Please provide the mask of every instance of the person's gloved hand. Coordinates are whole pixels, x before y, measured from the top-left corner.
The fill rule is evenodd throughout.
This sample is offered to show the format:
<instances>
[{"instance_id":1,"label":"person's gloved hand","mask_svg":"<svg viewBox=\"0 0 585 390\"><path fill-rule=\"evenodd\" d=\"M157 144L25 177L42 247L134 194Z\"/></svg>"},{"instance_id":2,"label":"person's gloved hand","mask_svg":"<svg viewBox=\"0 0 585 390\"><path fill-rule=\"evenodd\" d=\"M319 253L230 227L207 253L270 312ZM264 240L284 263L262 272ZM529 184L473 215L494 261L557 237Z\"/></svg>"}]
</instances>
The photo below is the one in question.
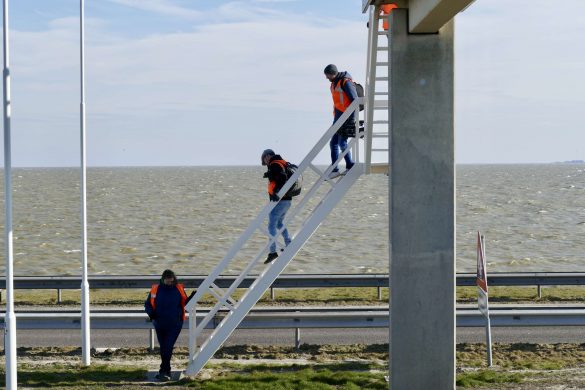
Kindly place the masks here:
<instances>
[{"instance_id":1,"label":"person's gloved hand","mask_svg":"<svg viewBox=\"0 0 585 390\"><path fill-rule=\"evenodd\" d=\"M268 176L269 172L267 170L265 173L264 171L263 178L268 178Z\"/></svg>"},{"instance_id":2,"label":"person's gloved hand","mask_svg":"<svg viewBox=\"0 0 585 390\"><path fill-rule=\"evenodd\" d=\"M279 197L277 194L271 194L270 197L270 201L278 202L280 198Z\"/></svg>"},{"instance_id":3,"label":"person's gloved hand","mask_svg":"<svg viewBox=\"0 0 585 390\"><path fill-rule=\"evenodd\" d=\"M154 314L150 315L149 316L150 320L153 321L156 319L156 315Z\"/></svg>"},{"instance_id":4,"label":"person's gloved hand","mask_svg":"<svg viewBox=\"0 0 585 390\"><path fill-rule=\"evenodd\" d=\"M195 295L196 291L195 290L193 291L192 292L189 296L188 299L190 299Z\"/></svg>"}]
</instances>

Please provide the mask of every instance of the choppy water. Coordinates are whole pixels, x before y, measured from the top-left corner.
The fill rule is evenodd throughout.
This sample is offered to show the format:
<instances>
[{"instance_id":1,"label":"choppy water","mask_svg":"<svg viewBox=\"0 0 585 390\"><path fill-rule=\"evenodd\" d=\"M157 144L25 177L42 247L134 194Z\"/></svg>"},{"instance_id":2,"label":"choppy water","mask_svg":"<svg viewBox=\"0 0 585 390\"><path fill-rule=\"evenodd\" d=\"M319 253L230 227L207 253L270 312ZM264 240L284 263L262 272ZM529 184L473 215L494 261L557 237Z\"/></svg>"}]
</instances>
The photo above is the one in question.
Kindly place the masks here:
<instances>
[{"instance_id":1,"label":"choppy water","mask_svg":"<svg viewBox=\"0 0 585 390\"><path fill-rule=\"evenodd\" d=\"M90 168L88 172L88 205L89 269L91 274L158 274L165 268L172 268L181 274L205 274L211 270L266 202L265 184L260 167L156 167L152 168ZM475 270L475 232L480 228L486 237L488 271L581 271L585 232L585 165L573 164L529 165L457 166L457 264L459 272ZM74 275L80 273L80 239L79 169L14 169L14 254L16 275ZM388 271L388 179L381 174L361 178L285 271L293 273L363 273ZM265 239L259 234L253 241L259 245ZM242 267L237 262L231 271L235 272ZM0 272L4 272L3 252Z\"/></svg>"}]
</instances>

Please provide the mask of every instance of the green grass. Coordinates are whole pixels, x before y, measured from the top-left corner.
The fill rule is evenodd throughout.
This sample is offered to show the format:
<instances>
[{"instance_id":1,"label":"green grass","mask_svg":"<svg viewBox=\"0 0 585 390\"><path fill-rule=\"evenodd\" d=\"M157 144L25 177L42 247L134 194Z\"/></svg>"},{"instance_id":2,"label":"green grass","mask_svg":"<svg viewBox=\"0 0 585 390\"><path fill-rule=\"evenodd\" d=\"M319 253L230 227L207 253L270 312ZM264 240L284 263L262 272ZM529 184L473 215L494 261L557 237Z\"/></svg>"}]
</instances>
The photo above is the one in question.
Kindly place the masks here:
<instances>
[{"instance_id":1,"label":"green grass","mask_svg":"<svg viewBox=\"0 0 585 390\"><path fill-rule=\"evenodd\" d=\"M311 289L275 289L275 300L271 300L269 291L261 298L260 304L265 305L293 306L308 305L374 305L387 304L389 297L388 288L382 288L382 300L377 300L377 288L315 288ZM570 302L585 302L585 287L573 286L548 287L542 289L542 297L538 299L536 286L528 287L490 287L490 302L525 303ZM90 297L92 304L109 305L143 305L148 293L148 289L97 289L91 290ZM15 290L15 304L20 305L54 305L57 301L57 290ZM477 303L477 287L457 287L457 302L462 303ZM62 305L80 305L80 290L62 290ZM208 296L203 299L202 305L208 305L216 303ZM243 291L239 290L233 295L237 298L242 295Z\"/></svg>"},{"instance_id":2,"label":"green grass","mask_svg":"<svg viewBox=\"0 0 585 390\"><path fill-rule=\"evenodd\" d=\"M462 373L457 375L456 383L458 387L468 388L481 387L492 384L515 383L522 383L523 379L528 375L525 374L513 373L490 370L483 370L475 372L470 372Z\"/></svg>"},{"instance_id":3,"label":"green grass","mask_svg":"<svg viewBox=\"0 0 585 390\"><path fill-rule=\"evenodd\" d=\"M332 365L324 367L303 367L294 365L285 367L263 366L256 366L246 369L246 373L229 373L209 380L199 381L182 381L183 385L190 388L205 390L303 390L323 390L344 389L348 390L369 389L387 389L388 385L384 378L384 372L368 372L350 371L343 365Z\"/></svg>"},{"instance_id":4,"label":"green grass","mask_svg":"<svg viewBox=\"0 0 585 390\"><path fill-rule=\"evenodd\" d=\"M237 346L222 348L215 357L233 360L208 364L203 371L204 377L160 384L146 382L146 369L155 370L157 365L151 360L157 354L148 352L145 347L93 353L92 367L80 367L78 358L80 354L79 348L19 348L18 382L21 387L32 388L89 389L144 389L161 386L172 390L186 388L206 390L215 389L268 389L272 390L287 389L386 389L388 385L384 378L387 373L388 345L348 345L344 346L328 345L305 345L299 350L286 346ZM485 344L457 344L457 384L459 388L506 388L525 381L543 386L571 378L574 372L563 370L569 368L585 369L585 344L494 344L494 368L485 368ZM185 367L187 352L185 348L179 348L174 365L178 368ZM273 364L242 364L243 359L273 358ZM302 359L310 364L284 364L283 359ZM0 381L4 376L0 364ZM557 374L551 376L551 369ZM54 360L62 361L55 365Z\"/></svg>"},{"instance_id":5,"label":"green grass","mask_svg":"<svg viewBox=\"0 0 585 390\"><path fill-rule=\"evenodd\" d=\"M258 390L264 389L277 390L305 389L309 390L342 389L352 390L356 389L386 389L387 385L383 372L370 372L366 370L371 366L367 364L362 367L358 365L333 364L329 365L310 367L292 365L284 366L257 365L253 366L234 366L235 372L219 372L213 379L184 379L178 382L170 382L161 385L171 387L213 390L217 389ZM134 366L114 367L95 363L89 367L82 367L75 365L52 365L40 366L20 365L18 371L18 386L29 388L63 388L74 389L89 388L93 389L110 388L139 389L152 387L153 383L146 383L146 369ZM0 371L2 375L0 385L4 385L4 372Z\"/></svg>"},{"instance_id":6,"label":"green grass","mask_svg":"<svg viewBox=\"0 0 585 390\"><path fill-rule=\"evenodd\" d=\"M505 302L506 303L537 303L560 302L585 302L585 286L566 286L542 287L542 297L538 298L536 286L518 287L499 286L489 288L489 299L491 303ZM460 304L467 302L472 303L477 303L477 287L457 287L457 300Z\"/></svg>"},{"instance_id":7,"label":"green grass","mask_svg":"<svg viewBox=\"0 0 585 390\"><path fill-rule=\"evenodd\" d=\"M53 364L49 366L25 365L20 364L18 368L17 378L19 386L24 387L52 388L67 387L77 388L87 386L92 386L92 388L119 386L126 383L142 381L146 378L146 370L139 367L114 367L102 364L94 364L89 367L82 367L75 365ZM0 385L4 386L4 367L1 371Z\"/></svg>"},{"instance_id":8,"label":"green grass","mask_svg":"<svg viewBox=\"0 0 585 390\"><path fill-rule=\"evenodd\" d=\"M219 367L211 379L193 379L185 378L178 382L171 382L155 385L173 388L188 388L200 390L330 390L387 389L388 385L384 377L387 368L380 366L374 367L370 364L346 363L313 366L286 365L255 365L251 366L233 365L225 371L226 367ZM102 389L115 387L125 389L142 389L151 388L155 383L146 383L146 371L143 367L132 366L114 367L95 363L90 367L81 367L74 365L57 365L37 366L19 365L18 382L20 387L33 388ZM457 387L470 388L503 383L521 383L528 374L515 373L493 370L473 371L457 374ZM207 368L216 371L214 367Z\"/></svg>"}]
</instances>

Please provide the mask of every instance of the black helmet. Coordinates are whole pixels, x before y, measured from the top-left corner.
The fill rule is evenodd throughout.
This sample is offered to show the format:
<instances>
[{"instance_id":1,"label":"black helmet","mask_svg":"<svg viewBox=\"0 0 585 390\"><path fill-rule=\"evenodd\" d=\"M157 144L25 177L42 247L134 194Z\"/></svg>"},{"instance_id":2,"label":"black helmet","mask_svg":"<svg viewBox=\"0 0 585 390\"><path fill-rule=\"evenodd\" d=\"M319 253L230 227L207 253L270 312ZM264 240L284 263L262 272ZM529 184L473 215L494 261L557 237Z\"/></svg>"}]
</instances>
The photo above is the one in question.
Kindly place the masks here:
<instances>
[{"instance_id":1,"label":"black helmet","mask_svg":"<svg viewBox=\"0 0 585 390\"><path fill-rule=\"evenodd\" d=\"M324 70L324 74L332 75L336 75L338 72L336 65L332 64L330 64L326 66Z\"/></svg>"},{"instance_id":2,"label":"black helmet","mask_svg":"<svg viewBox=\"0 0 585 390\"><path fill-rule=\"evenodd\" d=\"M266 165L264 161L264 158L267 156L274 156L276 153L271 149L265 149L262 153L261 157L261 161L262 165Z\"/></svg>"}]
</instances>

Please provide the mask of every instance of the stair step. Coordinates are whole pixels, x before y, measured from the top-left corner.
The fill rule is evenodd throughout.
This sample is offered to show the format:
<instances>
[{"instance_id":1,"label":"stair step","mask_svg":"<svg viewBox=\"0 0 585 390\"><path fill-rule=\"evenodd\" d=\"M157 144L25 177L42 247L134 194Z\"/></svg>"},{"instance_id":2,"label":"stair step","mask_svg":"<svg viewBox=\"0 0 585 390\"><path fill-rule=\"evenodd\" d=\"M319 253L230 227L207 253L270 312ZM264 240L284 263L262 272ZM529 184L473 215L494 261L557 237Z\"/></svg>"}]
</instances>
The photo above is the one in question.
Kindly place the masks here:
<instances>
[{"instance_id":1,"label":"stair step","mask_svg":"<svg viewBox=\"0 0 585 390\"><path fill-rule=\"evenodd\" d=\"M387 76L379 76L381 77L376 77L375 80L378 81L388 81L389 79L389 77Z\"/></svg>"},{"instance_id":2,"label":"stair step","mask_svg":"<svg viewBox=\"0 0 585 390\"><path fill-rule=\"evenodd\" d=\"M378 35L388 35L388 32L386 31L378 31Z\"/></svg>"},{"instance_id":3,"label":"stair step","mask_svg":"<svg viewBox=\"0 0 585 390\"><path fill-rule=\"evenodd\" d=\"M372 121L372 124L387 124L389 123L388 120L376 120Z\"/></svg>"},{"instance_id":4,"label":"stair step","mask_svg":"<svg viewBox=\"0 0 585 390\"><path fill-rule=\"evenodd\" d=\"M383 109L388 109L389 105L387 100L375 100L374 103L374 109L378 110Z\"/></svg>"},{"instance_id":5,"label":"stair step","mask_svg":"<svg viewBox=\"0 0 585 390\"><path fill-rule=\"evenodd\" d=\"M390 49L386 46L382 46L384 47L377 47L377 50L380 51L387 51Z\"/></svg>"},{"instance_id":6,"label":"stair step","mask_svg":"<svg viewBox=\"0 0 585 390\"><path fill-rule=\"evenodd\" d=\"M375 92L375 95L378 96L388 96L388 92Z\"/></svg>"},{"instance_id":7,"label":"stair step","mask_svg":"<svg viewBox=\"0 0 585 390\"><path fill-rule=\"evenodd\" d=\"M385 133L374 133L372 134L372 138L388 138L388 134L387 132Z\"/></svg>"},{"instance_id":8,"label":"stair step","mask_svg":"<svg viewBox=\"0 0 585 390\"><path fill-rule=\"evenodd\" d=\"M376 62L376 65L379 66L388 66L389 64L389 62Z\"/></svg>"},{"instance_id":9,"label":"stair step","mask_svg":"<svg viewBox=\"0 0 585 390\"><path fill-rule=\"evenodd\" d=\"M372 148L371 151L374 152L386 152L390 150L386 148L380 149L376 148Z\"/></svg>"}]
</instances>

